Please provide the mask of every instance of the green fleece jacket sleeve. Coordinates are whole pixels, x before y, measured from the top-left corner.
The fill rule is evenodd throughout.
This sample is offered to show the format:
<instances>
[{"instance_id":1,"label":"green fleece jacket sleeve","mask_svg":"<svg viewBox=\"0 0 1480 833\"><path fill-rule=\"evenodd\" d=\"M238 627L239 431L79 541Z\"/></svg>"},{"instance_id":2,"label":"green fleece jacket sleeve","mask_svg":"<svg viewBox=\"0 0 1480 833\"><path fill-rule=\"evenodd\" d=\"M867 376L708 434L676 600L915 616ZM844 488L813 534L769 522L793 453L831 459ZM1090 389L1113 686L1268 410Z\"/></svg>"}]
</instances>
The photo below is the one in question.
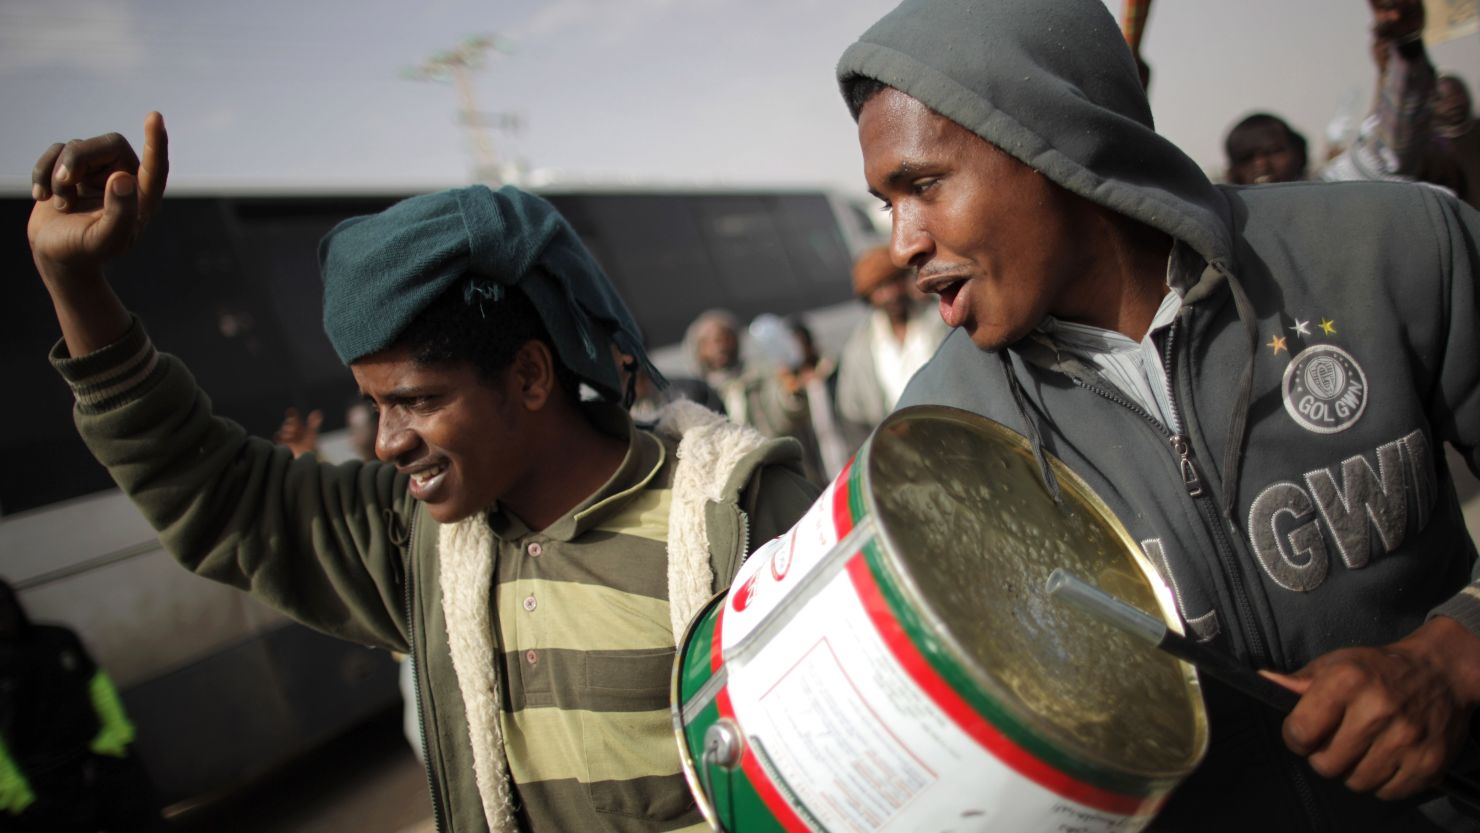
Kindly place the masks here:
<instances>
[{"instance_id":1,"label":"green fleece jacket sleeve","mask_svg":"<svg viewBox=\"0 0 1480 833\"><path fill-rule=\"evenodd\" d=\"M408 650L404 609L404 560L392 537L401 533L398 511L407 506L405 480L390 467L375 463L323 464L310 454L295 460L289 450L250 436L236 423L212 415L210 403L179 359L157 352L137 319L126 335L114 344L86 356L69 357L60 343L52 352L52 362L76 395L75 422L89 449L160 534L161 543L182 564L199 575L243 589L300 622L334 636L404 652Z\"/></svg>"}]
</instances>

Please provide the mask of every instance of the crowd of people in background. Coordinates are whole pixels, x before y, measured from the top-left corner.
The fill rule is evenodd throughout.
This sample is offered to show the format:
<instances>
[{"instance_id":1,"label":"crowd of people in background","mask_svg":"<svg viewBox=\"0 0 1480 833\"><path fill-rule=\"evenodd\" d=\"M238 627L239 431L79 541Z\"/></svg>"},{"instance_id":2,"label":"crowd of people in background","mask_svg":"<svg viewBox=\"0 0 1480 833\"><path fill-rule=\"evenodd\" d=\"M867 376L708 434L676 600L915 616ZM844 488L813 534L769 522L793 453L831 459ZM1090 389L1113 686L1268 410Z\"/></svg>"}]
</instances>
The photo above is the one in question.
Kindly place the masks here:
<instances>
[{"instance_id":1,"label":"crowd of people in background","mask_svg":"<svg viewBox=\"0 0 1480 833\"><path fill-rule=\"evenodd\" d=\"M801 443L806 474L819 487L831 483L872 431L894 407L910 378L933 354L948 331L931 302L915 287L910 271L893 265L885 246L865 250L855 261L851 280L855 296L867 309L835 356L824 354L807 322L798 315L783 320L764 314L746 327L728 310L707 310L690 324L684 341L695 377L672 379L666 397L694 400L772 438L790 437ZM635 415L640 418L652 401L640 396ZM754 350L743 351L747 333Z\"/></svg>"},{"instance_id":2,"label":"crowd of people in background","mask_svg":"<svg viewBox=\"0 0 1480 833\"><path fill-rule=\"evenodd\" d=\"M1320 161L1311 160L1308 139L1278 115L1260 111L1245 116L1231 128L1225 138L1226 178L1232 184L1251 185L1315 179L1326 181L1381 180L1412 180L1447 189L1474 207L1480 207L1480 135L1475 132L1470 94L1464 81L1456 75L1437 73L1423 42L1425 14L1421 0L1395 0L1373 4L1372 55L1377 81L1375 98L1366 116L1354 128L1339 116L1327 129L1325 154Z\"/></svg>"}]
</instances>

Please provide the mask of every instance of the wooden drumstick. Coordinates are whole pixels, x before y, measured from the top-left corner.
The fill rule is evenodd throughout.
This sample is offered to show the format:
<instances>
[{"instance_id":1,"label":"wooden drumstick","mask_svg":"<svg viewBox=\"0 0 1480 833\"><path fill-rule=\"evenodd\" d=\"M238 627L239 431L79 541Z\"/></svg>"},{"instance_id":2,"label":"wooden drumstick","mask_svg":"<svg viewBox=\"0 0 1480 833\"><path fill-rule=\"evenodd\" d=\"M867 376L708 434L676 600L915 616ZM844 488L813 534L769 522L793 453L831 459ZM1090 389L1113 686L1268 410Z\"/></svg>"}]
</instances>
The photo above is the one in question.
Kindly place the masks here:
<instances>
[{"instance_id":1,"label":"wooden drumstick","mask_svg":"<svg viewBox=\"0 0 1480 833\"><path fill-rule=\"evenodd\" d=\"M1050 596L1060 598L1096 619L1115 626L1154 645L1167 653L1192 665L1199 670L1284 715L1289 713L1300 699L1298 694L1264 677L1221 651L1199 644L1172 630L1163 622L1060 568L1056 568L1046 580L1045 589ZM1439 791L1452 800L1480 810L1480 790L1452 773L1447 773L1438 787Z\"/></svg>"}]
</instances>

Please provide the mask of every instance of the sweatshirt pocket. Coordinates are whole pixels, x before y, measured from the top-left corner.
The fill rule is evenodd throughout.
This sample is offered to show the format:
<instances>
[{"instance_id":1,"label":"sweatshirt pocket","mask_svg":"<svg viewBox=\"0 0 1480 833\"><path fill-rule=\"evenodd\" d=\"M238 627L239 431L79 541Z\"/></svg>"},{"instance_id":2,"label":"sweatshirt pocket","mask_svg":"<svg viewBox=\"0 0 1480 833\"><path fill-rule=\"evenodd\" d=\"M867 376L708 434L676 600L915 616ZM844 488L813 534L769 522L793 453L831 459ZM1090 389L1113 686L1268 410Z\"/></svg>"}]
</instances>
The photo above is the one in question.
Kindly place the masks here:
<instances>
[{"instance_id":1,"label":"sweatshirt pocket","mask_svg":"<svg viewBox=\"0 0 1480 833\"><path fill-rule=\"evenodd\" d=\"M672 648L652 650L611 652L589 655L586 662L587 709L582 712L582 730L588 777L587 785L593 808L598 814L658 821L678 818L694 805L682 776L669 705L669 691L675 652ZM629 829L614 817L611 829Z\"/></svg>"}]
</instances>

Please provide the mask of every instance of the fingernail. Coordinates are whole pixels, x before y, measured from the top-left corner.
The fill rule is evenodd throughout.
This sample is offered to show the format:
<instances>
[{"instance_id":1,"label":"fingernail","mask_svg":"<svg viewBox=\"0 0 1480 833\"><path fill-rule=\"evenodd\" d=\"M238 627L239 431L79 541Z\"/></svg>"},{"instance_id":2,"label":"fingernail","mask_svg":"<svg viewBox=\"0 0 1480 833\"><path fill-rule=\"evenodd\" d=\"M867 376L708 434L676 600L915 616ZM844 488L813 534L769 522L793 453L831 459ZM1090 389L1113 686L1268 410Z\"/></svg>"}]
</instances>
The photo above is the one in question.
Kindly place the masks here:
<instances>
[{"instance_id":1,"label":"fingernail","mask_svg":"<svg viewBox=\"0 0 1480 833\"><path fill-rule=\"evenodd\" d=\"M134 180L130 177L123 177L125 178L116 179L113 186L114 193L118 196L126 196L131 195L134 191Z\"/></svg>"},{"instance_id":2,"label":"fingernail","mask_svg":"<svg viewBox=\"0 0 1480 833\"><path fill-rule=\"evenodd\" d=\"M32 193L33 200L38 201L42 201L44 198L44 192L39 184L33 184Z\"/></svg>"},{"instance_id":3,"label":"fingernail","mask_svg":"<svg viewBox=\"0 0 1480 833\"><path fill-rule=\"evenodd\" d=\"M64 165L58 167L54 173L53 177L54 181L64 181L70 178L70 170Z\"/></svg>"}]
</instances>

